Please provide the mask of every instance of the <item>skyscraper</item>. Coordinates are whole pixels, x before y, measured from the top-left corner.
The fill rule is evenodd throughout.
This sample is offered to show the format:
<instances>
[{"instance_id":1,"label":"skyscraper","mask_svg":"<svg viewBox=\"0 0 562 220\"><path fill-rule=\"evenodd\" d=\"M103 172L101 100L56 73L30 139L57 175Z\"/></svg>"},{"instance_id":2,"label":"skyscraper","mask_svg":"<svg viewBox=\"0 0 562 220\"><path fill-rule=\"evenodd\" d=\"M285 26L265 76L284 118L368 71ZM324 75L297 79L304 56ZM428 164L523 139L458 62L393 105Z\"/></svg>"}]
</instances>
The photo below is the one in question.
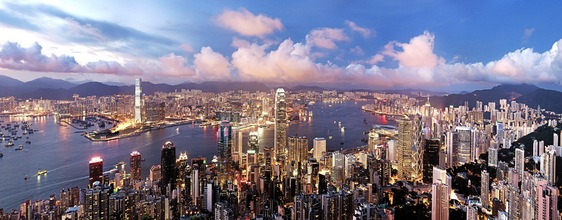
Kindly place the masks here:
<instances>
[{"instance_id":1,"label":"skyscraper","mask_svg":"<svg viewBox=\"0 0 562 220\"><path fill-rule=\"evenodd\" d=\"M94 182L98 181L102 183L103 183L103 160L99 157L93 157L89 162L89 186L92 187Z\"/></svg>"},{"instance_id":2,"label":"skyscraper","mask_svg":"<svg viewBox=\"0 0 562 220\"><path fill-rule=\"evenodd\" d=\"M294 168L299 170L300 171L302 167L301 167L307 159L308 153L308 139L305 137L299 137L293 136L288 138L288 157L286 161L289 163L286 167L292 166Z\"/></svg>"},{"instance_id":3,"label":"skyscraper","mask_svg":"<svg viewBox=\"0 0 562 220\"><path fill-rule=\"evenodd\" d=\"M166 191L169 185L171 193L175 188L177 175L176 174L176 156L175 147L173 143L168 141L162 146L161 153L161 179L160 181L161 191L163 195L166 195Z\"/></svg>"},{"instance_id":4,"label":"skyscraper","mask_svg":"<svg viewBox=\"0 0 562 220\"><path fill-rule=\"evenodd\" d=\"M485 170L484 169L481 173L481 202L483 207L486 208L490 208L489 189L490 185L489 184L490 177L488 172Z\"/></svg>"},{"instance_id":5,"label":"skyscraper","mask_svg":"<svg viewBox=\"0 0 562 220\"><path fill-rule=\"evenodd\" d=\"M440 140L438 139L426 139L425 142L425 146L423 160L423 182L426 183L431 183L432 181L433 167L435 166L439 166L439 160Z\"/></svg>"},{"instance_id":6,"label":"skyscraper","mask_svg":"<svg viewBox=\"0 0 562 220\"><path fill-rule=\"evenodd\" d=\"M135 90L134 105L135 103L134 110L134 117L135 123L142 123L142 89L141 85L142 83L142 79L140 78L136 78L135 83Z\"/></svg>"},{"instance_id":7,"label":"skyscraper","mask_svg":"<svg viewBox=\"0 0 562 220\"><path fill-rule=\"evenodd\" d=\"M227 178L230 167L230 165L232 162L231 150L232 146L232 127L228 121L225 120L221 122L218 133L218 143L219 165L219 179L221 186L225 183Z\"/></svg>"},{"instance_id":8,"label":"skyscraper","mask_svg":"<svg viewBox=\"0 0 562 220\"><path fill-rule=\"evenodd\" d=\"M142 179L141 172L141 154L137 151L133 151L130 155L130 167L131 179L134 180L138 180Z\"/></svg>"},{"instance_id":9,"label":"skyscraper","mask_svg":"<svg viewBox=\"0 0 562 220\"><path fill-rule=\"evenodd\" d=\"M275 115L274 138L274 158L277 160L283 160L286 148L286 137L287 139L286 131L287 127L286 112L286 107L285 92L283 88L278 88L275 95Z\"/></svg>"},{"instance_id":10,"label":"skyscraper","mask_svg":"<svg viewBox=\"0 0 562 220\"><path fill-rule=\"evenodd\" d=\"M496 147L492 147L488 149L488 154L489 152L488 159L488 166L495 167L499 166L498 165L498 149Z\"/></svg>"},{"instance_id":11,"label":"skyscraper","mask_svg":"<svg viewBox=\"0 0 562 220\"><path fill-rule=\"evenodd\" d=\"M451 177L447 174L445 170L434 167L433 170L432 198L432 220L436 220L449 219L449 205L451 185Z\"/></svg>"},{"instance_id":12,"label":"skyscraper","mask_svg":"<svg viewBox=\"0 0 562 220\"><path fill-rule=\"evenodd\" d=\"M558 209L557 211L558 203L558 193L559 195L558 189L548 184L548 181L539 181L538 185L536 189L536 193L537 211L537 219L553 220L558 219Z\"/></svg>"},{"instance_id":13,"label":"skyscraper","mask_svg":"<svg viewBox=\"0 0 562 220\"><path fill-rule=\"evenodd\" d=\"M524 149L520 148L516 148L515 151L515 168L518 174L520 179L522 178L524 169L524 159L525 161L524 153Z\"/></svg>"},{"instance_id":14,"label":"skyscraper","mask_svg":"<svg viewBox=\"0 0 562 220\"><path fill-rule=\"evenodd\" d=\"M474 149L473 145L475 144L473 140L474 133L472 129L468 127L456 127L456 134L457 135L453 134L453 151L452 155L453 159L453 164L464 164L472 161L471 155Z\"/></svg>"},{"instance_id":15,"label":"skyscraper","mask_svg":"<svg viewBox=\"0 0 562 220\"><path fill-rule=\"evenodd\" d=\"M397 120L398 127L397 142L397 153L396 157L398 165L398 178L403 180L412 181L421 181L422 173L421 174L422 166L423 149L421 145L421 117L417 115L410 117Z\"/></svg>"},{"instance_id":16,"label":"skyscraper","mask_svg":"<svg viewBox=\"0 0 562 220\"><path fill-rule=\"evenodd\" d=\"M320 161L320 159L322 156L326 151L326 142L325 138L321 137L316 137L313 141L313 157L318 161Z\"/></svg>"}]
</instances>

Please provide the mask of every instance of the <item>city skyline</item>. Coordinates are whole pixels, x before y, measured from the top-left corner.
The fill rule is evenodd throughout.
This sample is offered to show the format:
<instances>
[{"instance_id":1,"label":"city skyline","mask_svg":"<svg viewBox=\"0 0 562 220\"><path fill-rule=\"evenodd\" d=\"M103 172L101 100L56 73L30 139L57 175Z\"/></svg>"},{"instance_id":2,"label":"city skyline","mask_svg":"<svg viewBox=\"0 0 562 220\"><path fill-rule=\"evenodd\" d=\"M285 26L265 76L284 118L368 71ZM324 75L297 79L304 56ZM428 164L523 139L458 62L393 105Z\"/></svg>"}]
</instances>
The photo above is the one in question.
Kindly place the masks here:
<instances>
[{"instance_id":1,"label":"city skyline","mask_svg":"<svg viewBox=\"0 0 562 220\"><path fill-rule=\"evenodd\" d=\"M272 84L296 84L303 82L329 87L388 88L405 88L409 87L471 90L503 83L559 83L562 58L560 54L562 31L552 28L562 21L556 18L560 3L516 3L507 5L499 3L452 3L437 1L402 3L378 1L361 4L336 2L319 4L311 3L253 3L225 2L210 4L195 2L178 2L131 4L127 2L80 3L60 1L47 3L31 2L21 3L0 2L0 30L4 33L0 38L0 74L26 81L43 76L76 81L95 78L104 81L130 82L134 77L164 83L215 81L257 81Z\"/></svg>"}]
</instances>

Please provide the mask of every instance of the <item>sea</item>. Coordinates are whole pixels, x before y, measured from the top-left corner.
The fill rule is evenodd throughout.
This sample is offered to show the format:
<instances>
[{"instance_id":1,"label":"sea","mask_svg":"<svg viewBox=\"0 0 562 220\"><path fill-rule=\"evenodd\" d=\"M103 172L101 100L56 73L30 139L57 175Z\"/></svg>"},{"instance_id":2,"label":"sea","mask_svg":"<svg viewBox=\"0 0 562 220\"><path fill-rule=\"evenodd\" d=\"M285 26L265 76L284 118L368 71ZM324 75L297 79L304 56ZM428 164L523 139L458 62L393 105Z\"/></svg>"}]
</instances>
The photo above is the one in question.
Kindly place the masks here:
<instances>
[{"instance_id":1,"label":"sea","mask_svg":"<svg viewBox=\"0 0 562 220\"><path fill-rule=\"evenodd\" d=\"M53 195L59 198L60 191L66 188L75 187L86 188L88 183L88 163L91 158L99 156L103 159L103 165L105 172L113 169L115 164L124 161L128 171L129 167L129 156L132 151L139 151L144 160L141 166L141 174L144 179L148 176L150 167L160 163L160 153L161 147L165 142L170 141L175 144L177 157L182 152L186 152L189 158L204 157L209 161L217 154L217 127L208 126L203 128L196 124L190 124L149 131L139 135L110 141L98 142L93 142L80 135L83 131L67 125L57 124L52 116L36 117L19 117L13 116L0 118L3 124L16 121L20 124L24 120L36 131L14 142L15 146L11 147L5 147L6 141L0 143L0 152L4 154L0 161L0 208L4 208L5 212L15 209L19 209L19 205L28 199L32 201L46 199ZM353 148L365 145L366 132L376 124L387 125L395 125L395 122L384 115L378 115L362 111L361 106L371 102L365 101L349 101L341 103L325 103L319 102L308 106L306 110L307 114L298 121L291 122L288 128L287 135L307 136L309 140L309 149L312 149L312 140L316 137L324 137L327 142L327 151ZM264 146L273 146L273 126L260 128L254 127L241 130L243 135L243 146L246 147L248 133L252 131L258 131L260 149ZM44 175L36 176L39 169L49 171ZM23 150L15 150L20 144L24 146ZM25 140L30 140L32 144L26 144ZM19 129L18 136L23 133ZM7 130L1 130L6 134Z\"/></svg>"}]
</instances>

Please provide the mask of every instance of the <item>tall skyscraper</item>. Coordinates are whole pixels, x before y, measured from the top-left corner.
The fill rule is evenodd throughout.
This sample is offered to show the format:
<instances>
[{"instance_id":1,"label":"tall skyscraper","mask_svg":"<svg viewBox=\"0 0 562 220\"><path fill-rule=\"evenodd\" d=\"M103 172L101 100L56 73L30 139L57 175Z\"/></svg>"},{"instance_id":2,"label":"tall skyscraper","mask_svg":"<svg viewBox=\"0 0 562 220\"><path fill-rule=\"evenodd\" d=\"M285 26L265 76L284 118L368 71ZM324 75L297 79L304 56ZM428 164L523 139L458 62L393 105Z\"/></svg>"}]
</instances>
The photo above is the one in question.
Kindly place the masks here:
<instances>
[{"instance_id":1,"label":"tall skyscraper","mask_svg":"<svg viewBox=\"0 0 562 220\"><path fill-rule=\"evenodd\" d=\"M442 182L438 183L433 183L432 188L432 220L440 220L449 219L449 192L450 186L447 185Z\"/></svg>"},{"instance_id":2,"label":"tall skyscraper","mask_svg":"<svg viewBox=\"0 0 562 220\"><path fill-rule=\"evenodd\" d=\"M299 137L293 136L288 138L288 157L286 161L289 163L286 167L292 166L292 167L296 169L301 170L302 167L301 167L308 158L308 139L305 137Z\"/></svg>"},{"instance_id":3,"label":"tall skyscraper","mask_svg":"<svg viewBox=\"0 0 562 220\"><path fill-rule=\"evenodd\" d=\"M98 181L102 183L103 183L103 160L99 157L93 157L89 162L89 186L92 187L94 182Z\"/></svg>"},{"instance_id":4,"label":"tall skyscraper","mask_svg":"<svg viewBox=\"0 0 562 220\"><path fill-rule=\"evenodd\" d=\"M135 123L142 123L142 89L141 85L142 83L142 79L140 78L136 78L135 82L135 86L134 109L134 117Z\"/></svg>"},{"instance_id":5,"label":"tall skyscraper","mask_svg":"<svg viewBox=\"0 0 562 220\"><path fill-rule=\"evenodd\" d=\"M518 174L520 179L522 178L524 170L524 161L525 163L524 149L520 148L516 148L515 151L515 168Z\"/></svg>"},{"instance_id":6,"label":"tall skyscraper","mask_svg":"<svg viewBox=\"0 0 562 220\"><path fill-rule=\"evenodd\" d=\"M142 179L141 172L141 163L142 159L141 158L141 154L137 151L133 151L130 155L130 167L131 179L134 180L138 180Z\"/></svg>"},{"instance_id":7,"label":"tall skyscraper","mask_svg":"<svg viewBox=\"0 0 562 220\"><path fill-rule=\"evenodd\" d=\"M440 140L438 139L426 139L425 142L425 146L423 158L423 182L426 183L431 183L432 181L433 167L435 166L439 166Z\"/></svg>"},{"instance_id":8,"label":"tall skyscraper","mask_svg":"<svg viewBox=\"0 0 562 220\"><path fill-rule=\"evenodd\" d=\"M481 173L481 203L484 208L490 208L489 189L490 185L489 184L490 177L489 173L485 170L484 169Z\"/></svg>"},{"instance_id":9,"label":"tall skyscraper","mask_svg":"<svg viewBox=\"0 0 562 220\"><path fill-rule=\"evenodd\" d=\"M322 156L326 151L326 142L325 138L321 137L316 137L313 141L313 157L319 162Z\"/></svg>"},{"instance_id":10,"label":"tall skyscraper","mask_svg":"<svg viewBox=\"0 0 562 220\"><path fill-rule=\"evenodd\" d=\"M398 165L398 178L402 180L413 181L422 181L422 166L423 148L421 145L421 117L417 115L406 118L397 120L398 127L397 142L397 152L396 157Z\"/></svg>"},{"instance_id":11,"label":"tall skyscraper","mask_svg":"<svg viewBox=\"0 0 562 220\"><path fill-rule=\"evenodd\" d=\"M218 143L219 165L219 179L221 186L225 183L229 173L230 169L230 165L232 162L231 147L232 149L232 128L229 122L225 120L221 122L218 133Z\"/></svg>"},{"instance_id":12,"label":"tall skyscraper","mask_svg":"<svg viewBox=\"0 0 562 220\"><path fill-rule=\"evenodd\" d=\"M277 160L283 160L284 156L285 156L287 132L286 107L285 92L283 88L278 88L275 95L275 115L274 138L274 158Z\"/></svg>"},{"instance_id":13,"label":"tall skyscraper","mask_svg":"<svg viewBox=\"0 0 562 220\"><path fill-rule=\"evenodd\" d=\"M176 172L176 154L175 147L173 143L168 141L162 146L161 153L161 178L160 182L161 190L162 194L165 196L169 185L169 192L172 192L175 188L177 175Z\"/></svg>"},{"instance_id":14,"label":"tall skyscraper","mask_svg":"<svg viewBox=\"0 0 562 220\"><path fill-rule=\"evenodd\" d=\"M456 136L453 132L453 150L452 154L453 160L453 164L464 164L472 161L472 152L474 149L475 142L473 141L474 133L472 129L468 127L456 127Z\"/></svg>"}]
</instances>

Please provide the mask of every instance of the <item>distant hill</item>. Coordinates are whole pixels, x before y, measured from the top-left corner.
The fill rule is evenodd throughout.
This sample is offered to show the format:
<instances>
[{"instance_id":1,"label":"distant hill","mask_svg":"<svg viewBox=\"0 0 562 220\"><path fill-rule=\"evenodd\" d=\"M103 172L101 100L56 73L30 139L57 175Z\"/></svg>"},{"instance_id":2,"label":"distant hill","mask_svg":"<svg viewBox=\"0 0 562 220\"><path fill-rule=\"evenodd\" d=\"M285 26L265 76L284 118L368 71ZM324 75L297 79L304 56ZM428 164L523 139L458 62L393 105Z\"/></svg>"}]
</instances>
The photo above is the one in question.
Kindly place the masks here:
<instances>
[{"instance_id":1,"label":"distant hill","mask_svg":"<svg viewBox=\"0 0 562 220\"><path fill-rule=\"evenodd\" d=\"M22 89L36 89L40 88L51 89L69 89L77 85L74 84L63 80L58 79L54 79L46 77L41 77L28 82L26 82L18 86Z\"/></svg>"},{"instance_id":2,"label":"distant hill","mask_svg":"<svg viewBox=\"0 0 562 220\"><path fill-rule=\"evenodd\" d=\"M526 95L528 95L540 89L540 88L533 85L527 84L522 84L518 85L499 85L494 87L490 89L481 90L477 90L469 93L461 94L452 94L444 96L433 96L429 99L433 107L443 108L451 105L455 106L464 105L467 101L470 108L476 106L476 101L480 101L486 104L489 102L497 102L501 99L507 99L508 101L515 100ZM524 102L520 103L528 104Z\"/></svg>"},{"instance_id":3,"label":"distant hill","mask_svg":"<svg viewBox=\"0 0 562 220\"><path fill-rule=\"evenodd\" d=\"M315 86L298 85L291 88L290 91L317 91L317 92L326 90L328 89L321 88L323 87Z\"/></svg>"},{"instance_id":4,"label":"distant hill","mask_svg":"<svg viewBox=\"0 0 562 220\"><path fill-rule=\"evenodd\" d=\"M9 87L14 86L18 86L22 84L23 84L23 82L13 78L7 76L1 75L0 76L0 86L3 87L7 86Z\"/></svg>"}]
</instances>

